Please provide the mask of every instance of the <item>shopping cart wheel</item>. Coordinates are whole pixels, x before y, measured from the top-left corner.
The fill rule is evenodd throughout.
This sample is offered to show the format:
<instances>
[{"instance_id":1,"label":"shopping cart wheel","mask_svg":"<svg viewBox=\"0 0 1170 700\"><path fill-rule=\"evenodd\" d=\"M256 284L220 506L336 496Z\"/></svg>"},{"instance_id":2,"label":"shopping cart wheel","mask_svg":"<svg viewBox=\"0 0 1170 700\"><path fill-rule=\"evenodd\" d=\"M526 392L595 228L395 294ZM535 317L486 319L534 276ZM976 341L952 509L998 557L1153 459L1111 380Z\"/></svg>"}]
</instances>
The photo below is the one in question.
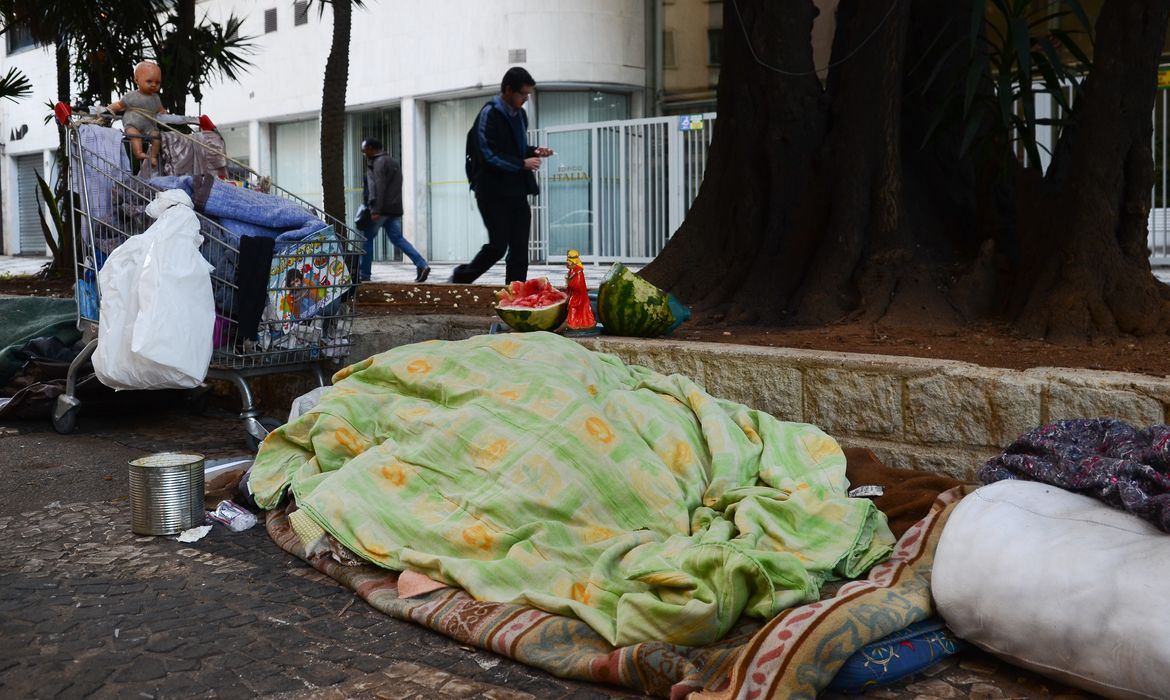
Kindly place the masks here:
<instances>
[{"instance_id":1,"label":"shopping cart wheel","mask_svg":"<svg viewBox=\"0 0 1170 700\"><path fill-rule=\"evenodd\" d=\"M62 411L55 408L52 415L52 423L56 432L60 434L70 434L76 431L80 406L74 405Z\"/></svg>"},{"instance_id":2,"label":"shopping cart wheel","mask_svg":"<svg viewBox=\"0 0 1170 700\"><path fill-rule=\"evenodd\" d=\"M268 416L261 416L255 419L267 432L271 432L285 423L279 419ZM264 438L253 435L250 431L246 431L246 439L249 450L255 454Z\"/></svg>"}]
</instances>

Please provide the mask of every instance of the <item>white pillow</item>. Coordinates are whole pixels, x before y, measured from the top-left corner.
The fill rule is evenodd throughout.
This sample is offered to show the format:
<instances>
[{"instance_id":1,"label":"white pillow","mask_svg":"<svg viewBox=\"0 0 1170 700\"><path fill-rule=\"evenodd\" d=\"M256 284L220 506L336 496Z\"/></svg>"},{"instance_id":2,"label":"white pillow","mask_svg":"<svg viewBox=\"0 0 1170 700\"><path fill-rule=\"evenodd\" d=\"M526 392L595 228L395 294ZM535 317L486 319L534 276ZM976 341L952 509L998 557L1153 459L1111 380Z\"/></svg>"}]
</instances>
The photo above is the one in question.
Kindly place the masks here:
<instances>
[{"instance_id":1,"label":"white pillow","mask_svg":"<svg viewBox=\"0 0 1170 700\"><path fill-rule=\"evenodd\" d=\"M938 612L957 635L1008 661L1078 687L1112 698L1170 698L1170 537L1142 519L1091 498L1038 482L1008 480L981 487L962 501L949 518L937 548L932 577L932 591Z\"/></svg>"}]
</instances>

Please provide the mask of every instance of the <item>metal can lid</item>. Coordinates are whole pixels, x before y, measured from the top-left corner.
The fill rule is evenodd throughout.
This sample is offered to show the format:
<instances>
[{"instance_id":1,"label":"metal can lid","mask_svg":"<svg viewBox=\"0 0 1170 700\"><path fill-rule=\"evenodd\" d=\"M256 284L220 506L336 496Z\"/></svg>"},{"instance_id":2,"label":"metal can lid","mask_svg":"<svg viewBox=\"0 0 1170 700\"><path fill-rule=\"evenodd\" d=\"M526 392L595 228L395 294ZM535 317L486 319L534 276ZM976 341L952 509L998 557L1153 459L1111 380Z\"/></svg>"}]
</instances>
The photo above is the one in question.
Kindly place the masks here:
<instances>
[{"instance_id":1,"label":"metal can lid","mask_svg":"<svg viewBox=\"0 0 1170 700\"><path fill-rule=\"evenodd\" d=\"M149 455L130 461L129 465L141 467L165 467L187 465L198 463L204 460L203 455L189 453L163 452Z\"/></svg>"}]
</instances>

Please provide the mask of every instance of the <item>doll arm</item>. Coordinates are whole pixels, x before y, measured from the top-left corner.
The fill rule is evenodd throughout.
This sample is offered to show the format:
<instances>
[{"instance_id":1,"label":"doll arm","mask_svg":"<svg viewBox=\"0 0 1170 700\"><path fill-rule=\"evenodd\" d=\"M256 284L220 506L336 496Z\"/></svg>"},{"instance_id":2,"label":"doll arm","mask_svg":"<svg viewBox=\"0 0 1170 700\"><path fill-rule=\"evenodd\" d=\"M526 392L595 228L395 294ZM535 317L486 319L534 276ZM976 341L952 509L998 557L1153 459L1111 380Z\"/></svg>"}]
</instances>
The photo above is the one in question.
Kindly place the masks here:
<instances>
[{"instance_id":1,"label":"doll arm","mask_svg":"<svg viewBox=\"0 0 1170 700\"><path fill-rule=\"evenodd\" d=\"M127 105L121 100L119 100L109 104L105 109L113 113L119 113L125 111Z\"/></svg>"}]
</instances>

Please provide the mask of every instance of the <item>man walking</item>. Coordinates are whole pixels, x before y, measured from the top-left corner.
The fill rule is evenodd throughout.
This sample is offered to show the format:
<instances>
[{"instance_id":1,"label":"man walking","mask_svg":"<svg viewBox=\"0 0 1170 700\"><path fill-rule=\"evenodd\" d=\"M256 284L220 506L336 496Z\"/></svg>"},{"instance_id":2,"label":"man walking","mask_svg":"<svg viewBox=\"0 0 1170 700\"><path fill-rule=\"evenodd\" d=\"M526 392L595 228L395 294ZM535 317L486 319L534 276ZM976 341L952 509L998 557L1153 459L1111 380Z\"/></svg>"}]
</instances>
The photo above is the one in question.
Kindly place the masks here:
<instances>
[{"instance_id":1,"label":"man walking","mask_svg":"<svg viewBox=\"0 0 1170 700\"><path fill-rule=\"evenodd\" d=\"M528 265L528 245L531 215L527 197L540 193L534 173L541 167L541 158L553 155L552 149L528 146L527 137L527 115L523 107L535 87L535 81L525 68L513 67L506 72L501 83L501 93L481 109L475 124L475 142L484 165L473 177L470 187L475 191L477 205L488 233L488 241L470 262L456 267L449 282L465 284L473 282L506 254L506 282L526 280Z\"/></svg>"},{"instance_id":2,"label":"man walking","mask_svg":"<svg viewBox=\"0 0 1170 700\"><path fill-rule=\"evenodd\" d=\"M415 282L420 283L426 280L430 272L430 268L425 258L403 237L401 229L402 205L402 173L399 163L383 151L383 144L375 138L365 138L360 146L366 161L365 184L365 202L370 214L370 223L361 230L366 239L361 264L361 281L369 281L371 276L374 238L384 229L393 245L399 248L414 264L417 270Z\"/></svg>"}]
</instances>

